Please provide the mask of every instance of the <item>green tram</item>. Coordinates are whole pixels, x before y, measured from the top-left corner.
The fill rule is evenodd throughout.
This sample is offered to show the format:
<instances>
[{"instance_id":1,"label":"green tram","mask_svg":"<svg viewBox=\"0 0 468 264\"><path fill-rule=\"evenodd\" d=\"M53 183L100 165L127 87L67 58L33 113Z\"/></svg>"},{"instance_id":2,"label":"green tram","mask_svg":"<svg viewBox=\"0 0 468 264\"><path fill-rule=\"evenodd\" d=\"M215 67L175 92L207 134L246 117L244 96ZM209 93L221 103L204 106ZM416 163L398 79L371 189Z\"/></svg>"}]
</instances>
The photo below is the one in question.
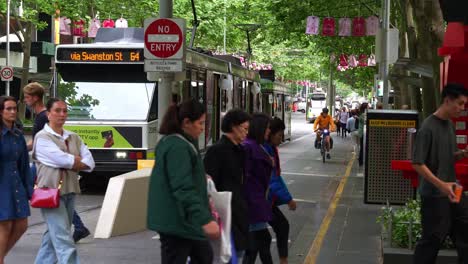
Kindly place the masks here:
<instances>
[{"instance_id":1,"label":"green tram","mask_svg":"<svg viewBox=\"0 0 468 264\"><path fill-rule=\"evenodd\" d=\"M154 159L154 151L157 141L158 83L147 81L147 75L144 71L143 38L143 28L100 28L94 44L65 44L57 46L55 60L55 80L52 95L65 99L69 105L69 113L66 128L80 135L91 151L96 162L96 167L93 176L100 175L110 177L137 169L137 159ZM199 139L199 146L202 152L221 136L220 121L226 112L234 108L241 108L250 113L262 111L262 98L260 88L260 78L258 72L245 69L236 61L187 50L184 72L176 73L176 79L172 86L173 102L180 102L188 98L196 98L207 107L207 119L205 132ZM90 177L85 173L84 180L98 179L102 177Z\"/></svg>"},{"instance_id":2,"label":"green tram","mask_svg":"<svg viewBox=\"0 0 468 264\"><path fill-rule=\"evenodd\" d=\"M284 132L284 140L291 140L291 131L292 109L292 98L291 94L290 89L287 85L279 82L273 82L262 79L261 82L261 88L262 100L263 112L273 117L277 117L283 120L285 124L286 128Z\"/></svg>"}]
</instances>

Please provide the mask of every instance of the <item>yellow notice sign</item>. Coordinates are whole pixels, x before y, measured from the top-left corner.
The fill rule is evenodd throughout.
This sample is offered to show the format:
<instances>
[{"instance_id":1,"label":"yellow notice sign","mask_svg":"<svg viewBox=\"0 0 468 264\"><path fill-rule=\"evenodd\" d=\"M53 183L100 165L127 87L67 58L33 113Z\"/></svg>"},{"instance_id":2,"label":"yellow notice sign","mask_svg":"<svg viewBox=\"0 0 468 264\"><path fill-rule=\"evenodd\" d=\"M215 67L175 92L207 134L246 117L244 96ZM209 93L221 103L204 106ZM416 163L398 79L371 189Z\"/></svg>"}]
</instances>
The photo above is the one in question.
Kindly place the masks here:
<instances>
[{"instance_id":1,"label":"yellow notice sign","mask_svg":"<svg viewBox=\"0 0 468 264\"><path fill-rule=\"evenodd\" d=\"M153 168L154 164L155 164L155 160L138 160L137 163L137 168L138 170L146 168Z\"/></svg>"},{"instance_id":2,"label":"yellow notice sign","mask_svg":"<svg viewBox=\"0 0 468 264\"><path fill-rule=\"evenodd\" d=\"M369 120L369 126L372 127L389 127L408 128L412 128L416 127L416 121L414 120Z\"/></svg>"}]
</instances>

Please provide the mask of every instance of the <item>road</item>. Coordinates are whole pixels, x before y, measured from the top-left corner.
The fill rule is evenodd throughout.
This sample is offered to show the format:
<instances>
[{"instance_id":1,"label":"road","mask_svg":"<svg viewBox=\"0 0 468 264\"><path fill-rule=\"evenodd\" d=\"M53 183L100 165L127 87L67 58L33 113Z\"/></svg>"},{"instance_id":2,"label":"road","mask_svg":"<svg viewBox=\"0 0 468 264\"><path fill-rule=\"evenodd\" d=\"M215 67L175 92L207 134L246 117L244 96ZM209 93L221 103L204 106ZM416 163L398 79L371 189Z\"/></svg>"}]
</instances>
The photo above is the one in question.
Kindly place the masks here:
<instances>
[{"instance_id":1,"label":"road","mask_svg":"<svg viewBox=\"0 0 468 264\"><path fill-rule=\"evenodd\" d=\"M319 151L313 148L313 144L315 136L312 132L312 124L306 123L304 113L293 113L292 128L292 140L284 143L280 148L281 168L283 177L291 193L298 203L297 211L290 211L284 206L282 210L290 221L290 250L289 263L296 264L303 263L309 253L312 244L317 244L317 234L324 235L323 222L328 218L331 201L336 195L337 189L347 170L352 168L353 148L350 137L341 139L333 133L335 144L331 153L332 158L323 163ZM118 237L107 240L88 238L77 244L82 263L159 263L159 241L155 233L148 231ZM28 230L7 258L5 262L14 264L32 263L40 244L41 235L45 228L41 216L37 209L33 209L32 215L29 220L30 226ZM86 193L77 197L77 210L90 230L94 230L104 196L102 192ZM338 250L345 252L355 251L343 249L341 242L346 240L338 232L336 236L323 246L326 250L328 245L334 245L328 253L320 255L319 263L331 263L328 258L336 258L339 254L333 253ZM358 186L362 185L362 173L353 169L351 196L362 191ZM275 240L273 237L272 252L276 264L278 261ZM338 205L338 213L347 208L349 215L349 204ZM337 229L343 229L341 222L337 223L333 222L331 226L337 225ZM374 257L375 253L370 252L362 258ZM379 263L370 260L365 263Z\"/></svg>"}]
</instances>

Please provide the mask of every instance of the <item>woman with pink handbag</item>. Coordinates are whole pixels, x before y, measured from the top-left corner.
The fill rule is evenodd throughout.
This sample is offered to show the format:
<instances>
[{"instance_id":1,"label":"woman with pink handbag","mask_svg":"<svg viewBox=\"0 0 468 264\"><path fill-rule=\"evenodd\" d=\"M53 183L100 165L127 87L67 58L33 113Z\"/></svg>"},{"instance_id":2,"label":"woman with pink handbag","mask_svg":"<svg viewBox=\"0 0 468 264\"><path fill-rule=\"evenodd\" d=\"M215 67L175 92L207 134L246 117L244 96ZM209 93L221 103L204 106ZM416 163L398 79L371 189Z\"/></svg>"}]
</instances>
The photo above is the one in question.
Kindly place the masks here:
<instances>
[{"instance_id":1,"label":"woman with pink handbag","mask_svg":"<svg viewBox=\"0 0 468 264\"><path fill-rule=\"evenodd\" d=\"M21 131L16 128L15 123L17 115L17 104L15 98L8 96L0 96L0 111L1 115L0 128L0 264L4 264L4 258L24 233L28 227L27 218L30 214L29 204L28 201L31 196L33 183L32 176L30 172L28 153L25 140Z\"/></svg>"},{"instance_id":2,"label":"woman with pink handbag","mask_svg":"<svg viewBox=\"0 0 468 264\"><path fill-rule=\"evenodd\" d=\"M37 167L37 187L31 200L32 206L37 202L35 197L38 193L45 194L44 190L59 190L59 196L58 203L47 199L41 206L41 212L48 228L43 235L42 243L35 261L36 264L45 263L79 263L76 247L72 237L71 226L75 204L75 195L80 193L78 178L78 171L93 171L95 164L93 158L89 150L78 135L63 128L67 117L67 105L62 99L50 98L46 105L49 122L34 138L33 151L32 155Z\"/></svg>"}]
</instances>

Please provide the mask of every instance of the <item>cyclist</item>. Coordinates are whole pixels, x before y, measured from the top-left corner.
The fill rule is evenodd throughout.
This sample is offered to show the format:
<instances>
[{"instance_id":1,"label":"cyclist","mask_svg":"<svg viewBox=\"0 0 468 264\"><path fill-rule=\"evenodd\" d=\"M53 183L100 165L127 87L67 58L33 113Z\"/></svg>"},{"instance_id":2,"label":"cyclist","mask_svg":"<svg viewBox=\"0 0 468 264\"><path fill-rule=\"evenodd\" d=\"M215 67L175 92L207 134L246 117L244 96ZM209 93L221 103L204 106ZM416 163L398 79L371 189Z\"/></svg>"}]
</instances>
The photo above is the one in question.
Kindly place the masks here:
<instances>
[{"instance_id":1,"label":"cyclist","mask_svg":"<svg viewBox=\"0 0 468 264\"><path fill-rule=\"evenodd\" d=\"M318 148L320 140L321 140L321 133L322 135L324 129L328 129L331 132L335 131L336 129L333 118L329 115L328 114L329 110L327 108L323 108L321 113L319 117L315 120L313 128L317 135L315 143L315 147ZM330 134L327 134L325 139L326 143L326 155L327 159L330 159L330 151L331 141Z\"/></svg>"}]
</instances>

